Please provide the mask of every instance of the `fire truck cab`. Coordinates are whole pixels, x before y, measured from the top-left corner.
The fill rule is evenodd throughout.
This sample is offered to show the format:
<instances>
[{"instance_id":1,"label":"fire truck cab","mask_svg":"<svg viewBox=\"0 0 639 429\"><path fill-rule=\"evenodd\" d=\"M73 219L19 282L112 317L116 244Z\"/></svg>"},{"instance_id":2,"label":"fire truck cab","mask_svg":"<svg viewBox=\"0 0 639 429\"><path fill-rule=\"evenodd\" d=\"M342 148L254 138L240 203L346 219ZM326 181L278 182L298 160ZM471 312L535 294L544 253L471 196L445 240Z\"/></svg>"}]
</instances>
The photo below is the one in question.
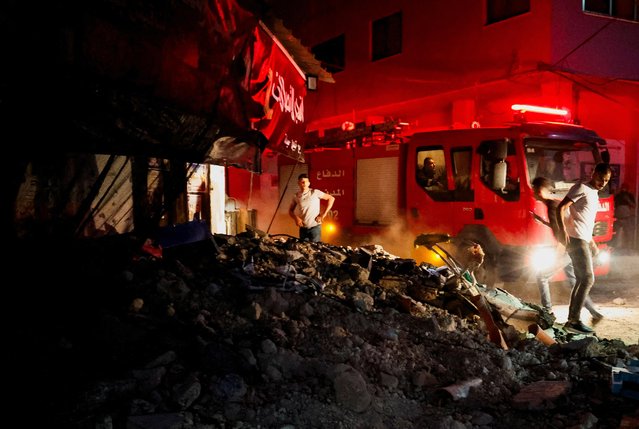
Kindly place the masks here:
<instances>
[{"instance_id":1,"label":"fire truck cab","mask_svg":"<svg viewBox=\"0 0 639 429\"><path fill-rule=\"evenodd\" d=\"M547 217L545 206L534 198L531 182L536 177L543 176L553 180L556 199L562 199L573 184L581 180L588 181L595 165L608 155L599 150L606 142L594 132L582 127L560 123L537 122L513 124L505 127L439 131L414 134L407 145L406 172L406 207L407 221L413 234L428 231L444 232L480 243L487 254L486 267L495 267L490 280L513 281L530 272L531 264L539 264L541 255L548 254L548 247L556 245L550 229L539 220ZM613 199L607 187L600 192L600 206L593 239L605 248L613 233ZM442 172L443 186L424 186L421 171L427 158L433 159ZM609 266L604 261L598 265L597 274L606 274Z\"/></svg>"},{"instance_id":2,"label":"fire truck cab","mask_svg":"<svg viewBox=\"0 0 639 429\"><path fill-rule=\"evenodd\" d=\"M552 256L557 244L550 229L538 219L548 219L544 204L534 198L531 182L535 177L543 176L553 180L556 199L562 199L573 184L588 179L596 163L606 160L605 140L592 131L579 126L552 122L521 122L499 127L447 130L415 133L403 142L371 142L337 150L316 151L307 154L307 164L312 186L336 196L331 219L344 239L337 238L326 229L322 239L339 244L357 244L357 237L383 236L384 231L399 223L407 225L410 236L402 229L401 241L410 256L419 261L429 261L426 249L412 248L414 237L424 233L445 233L481 244L486 253L485 272L479 275L484 282L517 281L530 278L537 265L544 263L543 254ZM613 198L607 187L600 192L600 205L593 238L604 251L613 234ZM423 172L425 162L432 167L434 161L436 181ZM607 260L596 267L596 275L606 274L608 270Z\"/></svg>"}]
</instances>

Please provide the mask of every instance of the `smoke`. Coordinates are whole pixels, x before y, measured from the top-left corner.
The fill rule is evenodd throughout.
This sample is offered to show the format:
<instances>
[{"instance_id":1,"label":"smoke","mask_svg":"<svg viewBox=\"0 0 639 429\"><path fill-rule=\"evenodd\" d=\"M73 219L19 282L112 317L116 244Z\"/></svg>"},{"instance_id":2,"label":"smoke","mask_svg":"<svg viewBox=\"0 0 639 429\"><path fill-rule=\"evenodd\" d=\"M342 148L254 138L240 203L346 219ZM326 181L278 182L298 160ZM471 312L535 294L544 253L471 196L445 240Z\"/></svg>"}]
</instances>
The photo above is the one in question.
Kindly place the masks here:
<instances>
[{"instance_id":1,"label":"smoke","mask_svg":"<svg viewBox=\"0 0 639 429\"><path fill-rule=\"evenodd\" d=\"M263 187L262 193L252 198L251 203L251 209L256 210L256 227L272 235L281 234L285 234L294 236L298 236L298 229L293 220L288 214L288 210L291 202L290 198L281 198L276 189L270 188L265 191ZM279 207L276 206L280 203Z\"/></svg>"},{"instance_id":2,"label":"smoke","mask_svg":"<svg viewBox=\"0 0 639 429\"><path fill-rule=\"evenodd\" d=\"M372 234L361 237L354 237L349 245L356 246L369 245L374 244L382 246L387 253L403 258L413 258L412 254L414 235L408 228L404 221L398 221L393 224L385 228L376 234Z\"/></svg>"},{"instance_id":3,"label":"smoke","mask_svg":"<svg viewBox=\"0 0 639 429\"><path fill-rule=\"evenodd\" d=\"M639 254L632 254L624 255L616 254L613 251L611 258L609 278L617 280L632 280L636 283L639 283Z\"/></svg>"}]
</instances>

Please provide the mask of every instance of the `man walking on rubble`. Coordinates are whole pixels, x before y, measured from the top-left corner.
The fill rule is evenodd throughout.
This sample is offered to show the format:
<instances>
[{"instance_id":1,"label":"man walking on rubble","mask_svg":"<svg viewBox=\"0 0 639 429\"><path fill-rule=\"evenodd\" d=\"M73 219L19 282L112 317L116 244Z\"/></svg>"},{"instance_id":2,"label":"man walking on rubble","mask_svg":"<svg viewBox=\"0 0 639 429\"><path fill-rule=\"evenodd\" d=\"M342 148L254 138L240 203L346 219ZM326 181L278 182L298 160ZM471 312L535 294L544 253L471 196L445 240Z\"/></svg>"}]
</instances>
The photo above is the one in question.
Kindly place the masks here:
<instances>
[{"instance_id":1,"label":"man walking on rubble","mask_svg":"<svg viewBox=\"0 0 639 429\"><path fill-rule=\"evenodd\" d=\"M595 166L590 181L586 183L579 182L572 186L565 197L558 206L559 216L558 215L559 230L562 235L561 240L565 245L573 265L576 281L572 289L569 306L568 320L564 326L566 330L579 333L594 333L593 329L583 323L580 319L581 310L594 283L593 256L597 256L598 250L592 239L599 202L598 192L604 188L610 180L612 173L610 165L606 163L600 163ZM564 217L569 211L570 217Z\"/></svg>"},{"instance_id":2,"label":"man walking on rubble","mask_svg":"<svg viewBox=\"0 0 639 429\"><path fill-rule=\"evenodd\" d=\"M321 223L334 204L335 199L333 196L316 189L310 189L310 181L307 174L300 174L298 177L298 185L300 189L294 196L289 209L289 215L294 219L296 224L299 228L299 239L315 242L321 242ZM326 200L327 204L323 213L321 210L320 200Z\"/></svg>"},{"instance_id":3,"label":"man walking on rubble","mask_svg":"<svg viewBox=\"0 0 639 429\"><path fill-rule=\"evenodd\" d=\"M544 203L547 209L547 213L548 221L538 217L536 219L551 228L554 236L560 243L564 241L563 236L558 220L558 206L560 201L551 197L553 185L552 181L544 177L536 177L532 183L532 188L536 199ZM542 269L537 272L537 282L540 294L541 303L543 308L550 313L552 313L552 304L549 281L557 271L559 266L563 266L563 270L572 289L576 282L574 270L571 262L565 253L560 255L558 251L559 263L547 269ZM587 295L583 304L591 314L593 322L601 320L604 316L596 309L591 297Z\"/></svg>"}]
</instances>

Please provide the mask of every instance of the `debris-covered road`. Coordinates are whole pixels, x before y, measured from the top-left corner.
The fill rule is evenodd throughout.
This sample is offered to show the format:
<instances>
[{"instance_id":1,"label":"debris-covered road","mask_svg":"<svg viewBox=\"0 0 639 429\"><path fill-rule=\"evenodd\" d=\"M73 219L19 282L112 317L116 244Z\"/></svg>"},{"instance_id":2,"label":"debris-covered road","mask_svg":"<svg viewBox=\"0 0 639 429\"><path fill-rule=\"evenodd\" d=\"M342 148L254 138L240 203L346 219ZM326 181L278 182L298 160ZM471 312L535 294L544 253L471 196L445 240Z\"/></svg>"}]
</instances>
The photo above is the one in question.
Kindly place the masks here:
<instances>
[{"instance_id":1,"label":"debris-covered road","mask_svg":"<svg viewBox=\"0 0 639 429\"><path fill-rule=\"evenodd\" d=\"M593 287L590 291L590 295L598 309L605 317L594 324L598 336L604 338L618 338L629 344L636 344L639 340L639 253L618 254L614 252L610 272L607 276L597 278ZM566 285L557 283L552 285L551 290L554 306L554 312L559 323L566 321L570 296L570 288ZM523 284L506 284L504 287L520 298L534 302L539 302L539 292L536 284L534 282ZM583 320L592 324L590 313L585 308L582 313Z\"/></svg>"},{"instance_id":2,"label":"debris-covered road","mask_svg":"<svg viewBox=\"0 0 639 429\"><path fill-rule=\"evenodd\" d=\"M637 427L638 400L625 397L631 386L627 382L621 394L612 394L610 382L611 368L626 364L639 357L639 346L615 341L558 336L559 343L549 347L515 330L504 328L508 351L488 341L478 316L459 317L432 280L432 272L411 260L396 258L377 247L354 249L298 241L287 237L263 237L245 233L167 250L161 260L139 251L139 243L127 237L55 248L50 245L19 245L10 264L24 280L10 286L8 298L11 331L9 371L16 377L10 389L25 425L43 421L50 427L89 428L517 428L529 427L590 428Z\"/></svg>"}]
</instances>

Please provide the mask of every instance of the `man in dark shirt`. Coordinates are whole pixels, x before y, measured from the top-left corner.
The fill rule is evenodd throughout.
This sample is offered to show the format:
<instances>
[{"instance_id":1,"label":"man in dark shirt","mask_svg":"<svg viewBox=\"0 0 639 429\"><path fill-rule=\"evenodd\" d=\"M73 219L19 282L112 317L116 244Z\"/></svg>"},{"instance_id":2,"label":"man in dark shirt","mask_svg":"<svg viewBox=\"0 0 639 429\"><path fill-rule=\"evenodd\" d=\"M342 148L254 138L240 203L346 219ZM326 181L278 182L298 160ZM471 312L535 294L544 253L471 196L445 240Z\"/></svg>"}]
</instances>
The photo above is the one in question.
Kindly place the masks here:
<instances>
[{"instance_id":1,"label":"man in dark shirt","mask_svg":"<svg viewBox=\"0 0 639 429\"><path fill-rule=\"evenodd\" d=\"M616 247L630 249L634 247L634 232L636 201L634 196L630 191L630 187L628 183L622 183L620 190L614 195L614 204L616 221L614 225L616 230L615 233L615 241Z\"/></svg>"},{"instance_id":2,"label":"man in dark shirt","mask_svg":"<svg viewBox=\"0 0 639 429\"><path fill-rule=\"evenodd\" d=\"M446 180L445 170L439 168L431 157L425 157L422 169L418 171L417 179L420 184L428 190L446 190L445 182Z\"/></svg>"}]
</instances>

